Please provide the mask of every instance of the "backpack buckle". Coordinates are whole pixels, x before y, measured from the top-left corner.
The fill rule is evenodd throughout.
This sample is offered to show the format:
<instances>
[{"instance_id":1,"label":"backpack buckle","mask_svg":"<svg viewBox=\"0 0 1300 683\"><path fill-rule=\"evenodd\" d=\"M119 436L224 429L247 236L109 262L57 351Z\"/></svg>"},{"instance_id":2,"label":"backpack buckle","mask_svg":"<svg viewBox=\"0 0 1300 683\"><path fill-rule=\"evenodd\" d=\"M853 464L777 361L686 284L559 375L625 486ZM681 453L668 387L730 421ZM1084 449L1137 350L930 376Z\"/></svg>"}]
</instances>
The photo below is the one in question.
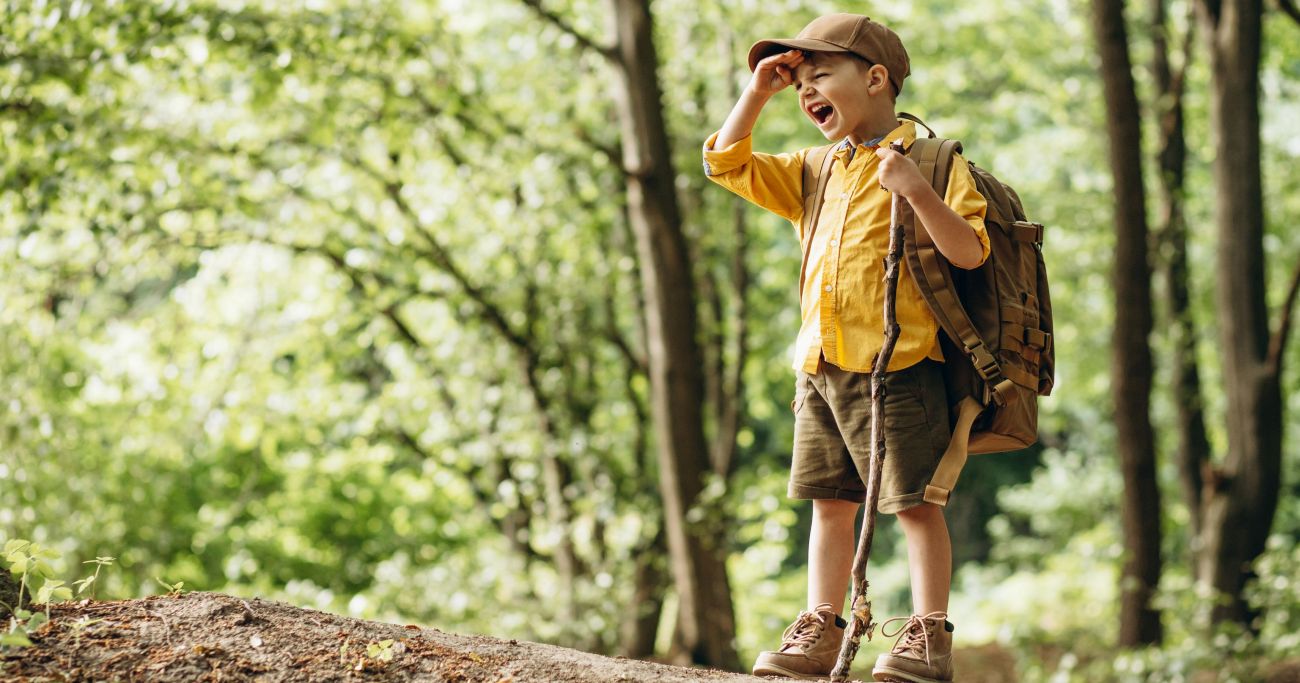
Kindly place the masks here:
<instances>
[{"instance_id":1,"label":"backpack buckle","mask_svg":"<svg viewBox=\"0 0 1300 683\"><path fill-rule=\"evenodd\" d=\"M990 354L985 346L982 343L972 347L967 348L966 352L971 359L977 373L985 382L989 382L1001 375L999 365L996 359Z\"/></svg>"}]
</instances>

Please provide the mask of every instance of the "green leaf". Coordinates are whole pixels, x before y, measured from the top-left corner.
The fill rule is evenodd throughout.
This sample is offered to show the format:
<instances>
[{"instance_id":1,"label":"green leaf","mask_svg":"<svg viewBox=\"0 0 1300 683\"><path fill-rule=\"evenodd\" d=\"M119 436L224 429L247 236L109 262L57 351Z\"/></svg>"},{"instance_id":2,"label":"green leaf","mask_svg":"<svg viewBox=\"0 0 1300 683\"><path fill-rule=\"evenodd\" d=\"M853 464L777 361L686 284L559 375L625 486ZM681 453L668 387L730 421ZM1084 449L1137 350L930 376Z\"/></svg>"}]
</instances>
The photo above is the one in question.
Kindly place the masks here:
<instances>
[{"instance_id":1,"label":"green leaf","mask_svg":"<svg viewBox=\"0 0 1300 683\"><path fill-rule=\"evenodd\" d=\"M27 573L29 558L24 555L12 555L8 558L11 563L10 568L12 573L20 575Z\"/></svg>"},{"instance_id":2,"label":"green leaf","mask_svg":"<svg viewBox=\"0 0 1300 683\"><path fill-rule=\"evenodd\" d=\"M0 636L0 646L27 647L33 646L31 642L24 631L15 631Z\"/></svg>"},{"instance_id":3,"label":"green leaf","mask_svg":"<svg viewBox=\"0 0 1300 683\"><path fill-rule=\"evenodd\" d=\"M37 612L29 619L25 625L25 629L29 632L33 632L49 621L49 619L44 612Z\"/></svg>"},{"instance_id":4,"label":"green leaf","mask_svg":"<svg viewBox=\"0 0 1300 683\"><path fill-rule=\"evenodd\" d=\"M60 588L66 583L62 580L47 578L43 583L36 596L36 602L41 603L48 603L52 597L55 597L56 593L61 590L65 593L70 593L67 588Z\"/></svg>"},{"instance_id":5,"label":"green leaf","mask_svg":"<svg viewBox=\"0 0 1300 683\"><path fill-rule=\"evenodd\" d=\"M21 539L13 539L6 542L3 552L7 556L24 549L31 542Z\"/></svg>"}]
</instances>

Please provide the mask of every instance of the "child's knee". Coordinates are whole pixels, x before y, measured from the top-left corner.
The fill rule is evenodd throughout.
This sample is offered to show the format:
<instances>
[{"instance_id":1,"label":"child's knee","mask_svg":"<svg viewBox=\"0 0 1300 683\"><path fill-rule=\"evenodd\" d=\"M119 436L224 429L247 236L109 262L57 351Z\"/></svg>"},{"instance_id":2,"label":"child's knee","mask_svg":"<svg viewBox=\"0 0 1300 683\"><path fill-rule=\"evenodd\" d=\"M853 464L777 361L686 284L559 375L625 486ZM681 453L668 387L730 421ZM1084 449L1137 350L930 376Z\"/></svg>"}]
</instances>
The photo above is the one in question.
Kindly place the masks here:
<instances>
[{"instance_id":1,"label":"child's knee","mask_svg":"<svg viewBox=\"0 0 1300 683\"><path fill-rule=\"evenodd\" d=\"M836 499L819 499L813 500L814 514L819 517L826 518L855 518L860 504L856 502Z\"/></svg>"},{"instance_id":2,"label":"child's knee","mask_svg":"<svg viewBox=\"0 0 1300 683\"><path fill-rule=\"evenodd\" d=\"M922 503L922 504L899 511L895 514L905 523L912 522L928 522L943 518L942 508L937 505L929 503Z\"/></svg>"}]
</instances>

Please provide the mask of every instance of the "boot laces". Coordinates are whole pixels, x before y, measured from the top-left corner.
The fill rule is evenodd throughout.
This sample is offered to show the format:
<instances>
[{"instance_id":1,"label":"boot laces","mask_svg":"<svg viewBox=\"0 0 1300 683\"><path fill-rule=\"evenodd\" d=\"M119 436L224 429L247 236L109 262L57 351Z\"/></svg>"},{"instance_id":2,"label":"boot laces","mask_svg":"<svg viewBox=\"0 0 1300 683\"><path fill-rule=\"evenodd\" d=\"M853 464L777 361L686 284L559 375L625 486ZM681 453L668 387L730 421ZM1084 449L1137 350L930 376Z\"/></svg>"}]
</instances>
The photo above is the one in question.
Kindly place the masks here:
<instances>
[{"instance_id":1,"label":"boot laces","mask_svg":"<svg viewBox=\"0 0 1300 683\"><path fill-rule=\"evenodd\" d=\"M805 648L815 643L820 635L825 625L825 618L818 612L805 612L800 613L796 621L783 632L781 652L794 647Z\"/></svg>"},{"instance_id":2,"label":"boot laces","mask_svg":"<svg viewBox=\"0 0 1300 683\"><path fill-rule=\"evenodd\" d=\"M891 653L896 655L905 654L912 655L916 659L924 659L927 666L932 666L930 655L930 630L926 624L927 620L937 619L941 621L946 620L946 614L939 612L933 612L924 616L917 615L891 618L882 624L881 631L885 637L899 637ZM892 634L887 633L886 629L893 623L901 621L905 623Z\"/></svg>"}]
</instances>

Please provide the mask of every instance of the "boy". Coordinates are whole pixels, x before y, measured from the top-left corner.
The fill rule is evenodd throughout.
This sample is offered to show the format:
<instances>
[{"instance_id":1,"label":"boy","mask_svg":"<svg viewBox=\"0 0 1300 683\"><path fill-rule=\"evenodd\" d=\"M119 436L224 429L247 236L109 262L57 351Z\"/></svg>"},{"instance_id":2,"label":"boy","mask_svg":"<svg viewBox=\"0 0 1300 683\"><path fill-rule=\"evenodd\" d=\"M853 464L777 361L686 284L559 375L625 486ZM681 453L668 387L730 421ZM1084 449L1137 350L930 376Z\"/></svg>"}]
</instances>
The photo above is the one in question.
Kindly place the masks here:
<instances>
[{"instance_id":1,"label":"boy","mask_svg":"<svg viewBox=\"0 0 1300 683\"><path fill-rule=\"evenodd\" d=\"M795 39L758 41L749 52L752 79L720 131L709 138L704 149L705 173L716 183L791 221L798 228L808 266L800 294L802 323L795 345L795 435L788 495L814 501L809 548L808 608L786 630L778 650L760 653L752 673L803 678L826 677L833 668L846 622L840 617L855 550L854 526L858 507L864 500L870 450L870 370L883 342L883 261L887 249L891 191L905 198L941 253L957 268L976 268L988 257L989 245L983 221L986 206L965 163L953 162L946 197L939 197L911 160L887 148L896 139L908 146L917 138L914 124L897 120L894 103L910 71L908 55L896 33L864 16L837 13L813 20ZM946 620L951 573L951 546L942 509L922 497L950 437L937 324L905 267L897 289L897 317L902 331L887 369L885 419L886 450L878 512L897 514L907 540L914 614L906 619L893 650L878 659L872 673L877 680L898 679L929 683L952 681L951 624ZM818 222L810 237L799 227L804 214L802 165L811 150L775 155L753 153L749 136L763 106L775 93L793 85L801 109L829 141L838 141Z\"/></svg>"}]
</instances>

